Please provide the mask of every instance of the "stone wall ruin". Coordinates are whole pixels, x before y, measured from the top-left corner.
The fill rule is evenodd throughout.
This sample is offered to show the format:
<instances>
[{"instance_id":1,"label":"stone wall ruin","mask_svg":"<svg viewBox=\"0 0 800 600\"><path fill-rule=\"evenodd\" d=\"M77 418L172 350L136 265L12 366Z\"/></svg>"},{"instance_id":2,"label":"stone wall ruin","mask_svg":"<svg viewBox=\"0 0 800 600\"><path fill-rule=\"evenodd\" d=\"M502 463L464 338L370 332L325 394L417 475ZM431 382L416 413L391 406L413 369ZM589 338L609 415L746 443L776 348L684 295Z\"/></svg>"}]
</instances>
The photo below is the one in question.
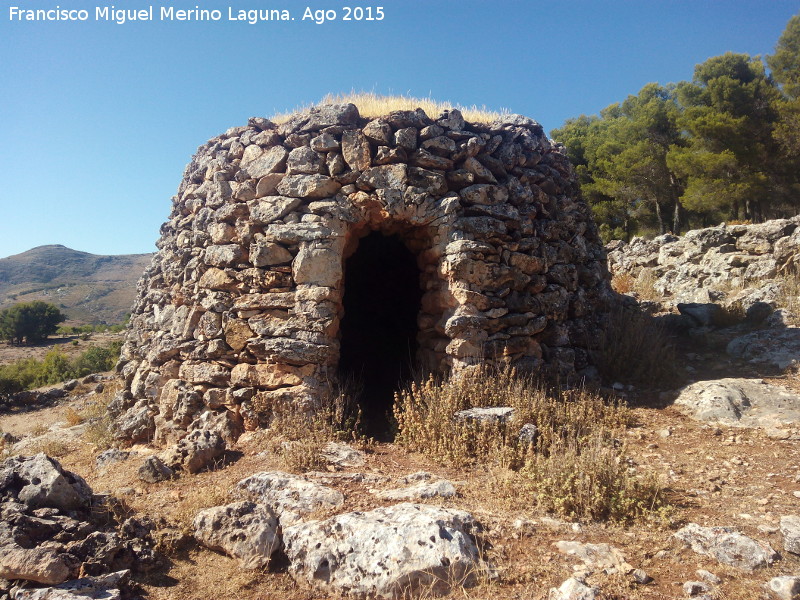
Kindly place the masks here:
<instances>
[{"instance_id":1,"label":"stone wall ruin","mask_svg":"<svg viewBox=\"0 0 800 600\"><path fill-rule=\"evenodd\" d=\"M113 402L119 437L169 443L197 426L223 428L231 435L267 424L272 407L287 402L311 408L326 398L334 382L351 376L365 381L362 406L368 411L387 387L395 388L415 372L447 372L486 361L568 376L591 374L589 351L610 294L604 252L586 204L580 200L570 163L535 121L514 114L491 124L465 122L459 110L448 110L434 120L421 110L393 112L381 118L363 119L353 104L319 106L278 125L259 117L202 145L187 167L168 221L162 226L157 255L139 283L137 299L118 368L127 387Z\"/></svg>"}]
</instances>

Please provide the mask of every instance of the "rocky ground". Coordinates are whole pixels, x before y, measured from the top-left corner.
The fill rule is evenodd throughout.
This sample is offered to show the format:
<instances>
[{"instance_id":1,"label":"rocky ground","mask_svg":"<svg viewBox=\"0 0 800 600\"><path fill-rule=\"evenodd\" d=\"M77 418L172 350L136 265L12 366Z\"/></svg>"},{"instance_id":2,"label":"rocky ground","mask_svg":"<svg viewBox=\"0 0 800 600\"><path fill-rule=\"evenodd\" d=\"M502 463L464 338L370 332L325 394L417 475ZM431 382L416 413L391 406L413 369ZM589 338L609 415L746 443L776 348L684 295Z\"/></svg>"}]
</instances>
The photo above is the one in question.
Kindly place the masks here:
<instances>
[{"instance_id":1,"label":"rocky ground","mask_svg":"<svg viewBox=\"0 0 800 600\"><path fill-rule=\"evenodd\" d=\"M536 512L522 498L502 496L501 469L451 470L393 444L373 444L349 461L334 457L325 471L302 474L301 482L328 487L334 500L300 508L287 501L285 510L318 519L353 511L364 511L397 505L403 497L385 492L443 480L453 483L455 496L448 486L439 485L436 497L408 496L410 501L469 513L482 526L483 556L490 567L486 573L479 572L469 588L452 593L477 598L547 598L566 581L564 598L580 598L581 586L572 582L572 576L599 590L598 598L684 598L705 588L709 598L778 598L764 586L775 577L800 574L800 557L785 548L791 545L781 527L782 517L797 515L800 501L800 458L796 441L800 432L794 424L750 428L692 420L679 405L670 404L672 394L627 390L627 394L643 405L634 409L635 423L628 431L626 441L632 466L656 470L668 484L672 511L663 522L618 526L606 523L573 523ZM285 558L277 557L270 564L239 564L252 559L245 549L238 560L201 546L193 538L195 516L203 509L237 501L237 483L257 473L283 471L287 467L270 448L264 434L248 433L202 472L150 483L141 480L140 467L155 450L141 445L99 464L98 448L84 438L86 423L71 424L70 416L95 400L94 383L85 383L55 405L32 411L16 410L0 416L0 429L22 440L16 448L30 454L42 450L57 454L63 467L82 476L96 493L110 494L124 506L125 513L157 522L157 548L165 558L150 572L134 574L135 593L154 599L241 597L248 598L294 598L327 597L328 593L295 583ZM690 523L705 527L725 526L758 542L751 548L734 550L760 564L751 570L694 551L675 535ZM698 353L694 347L684 362L709 378L759 376L758 367L709 349ZM793 374L773 375L764 380L770 384L800 389L800 382ZM206 544L238 553L230 544L206 540ZM714 553L713 545L696 542L697 548ZM310 492L302 491L301 498L314 498ZM565 590L574 583L573 596ZM288 488L286 479L277 487Z\"/></svg>"},{"instance_id":2,"label":"rocky ground","mask_svg":"<svg viewBox=\"0 0 800 600\"><path fill-rule=\"evenodd\" d=\"M640 250L634 279L679 283L681 289L663 289L665 302L643 297L641 281L633 291L668 329L676 346L677 379L670 387L615 385L616 393L630 402L634 419L623 440L630 468L661 476L671 508L653 519L626 525L566 520L536 510L532 501L503 485L509 473L494 464L468 468L446 467L391 442L327 447L322 468L294 474L268 432L248 432L235 441L199 428L178 445L164 450L141 445L107 453L101 410L114 394L115 382L94 377L81 382L64 398L43 397L42 404L16 406L0 414L6 456L48 454L85 481L77 507L30 502L45 495L27 491L20 481L34 481L17 461L0 467L0 497L4 518L0 528L0 572L16 582L0 585L0 599L7 589L11 598L141 597L154 599L279 598L325 598L345 590L364 591L428 597L443 591L436 581L451 579L450 597L513 599L777 599L797 597L800 554L800 380L796 368L800 336L789 311L772 311L781 292L766 284L726 287L725 292L702 285L704 297L680 298L691 291L684 276L674 277L665 262L672 259L684 271L705 260L681 260L677 251L692 253L685 241L663 239L650 256ZM42 578L42 565L9 560L38 539L64 566L66 577L95 576L66 590L32 592L60 577ZM785 224L764 230L782 240L795 230ZM86 541L92 528L104 536L104 551ZM720 236L734 255L737 248L723 229ZM761 259L735 259L736 264L767 264ZM19 588L17 577L40 581ZM757 291L768 288L775 294L767 299ZM747 228L737 237L753 241Z\"/></svg>"}]
</instances>

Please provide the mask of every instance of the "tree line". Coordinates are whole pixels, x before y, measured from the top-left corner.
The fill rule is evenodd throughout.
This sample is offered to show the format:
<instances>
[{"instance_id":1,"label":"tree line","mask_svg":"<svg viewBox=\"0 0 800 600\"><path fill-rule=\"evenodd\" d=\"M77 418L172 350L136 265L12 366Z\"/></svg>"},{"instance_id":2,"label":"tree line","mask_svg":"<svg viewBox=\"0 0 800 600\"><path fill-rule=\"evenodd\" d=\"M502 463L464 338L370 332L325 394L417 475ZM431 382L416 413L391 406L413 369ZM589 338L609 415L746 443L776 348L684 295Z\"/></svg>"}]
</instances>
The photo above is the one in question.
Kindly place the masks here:
<instances>
[{"instance_id":1,"label":"tree line","mask_svg":"<svg viewBox=\"0 0 800 600\"><path fill-rule=\"evenodd\" d=\"M775 53L764 58L730 53L710 58L695 67L693 80L665 85L650 83L621 102L610 105L596 115L575 117L550 133L552 138L565 146L581 184L583 195L591 206L604 239L628 239L635 234L681 232L690 227L703 227L730 220L758 222L771 218L790 216L800 213L800 15L792 16L776 45Z\"/></svg>"}]
</instances>

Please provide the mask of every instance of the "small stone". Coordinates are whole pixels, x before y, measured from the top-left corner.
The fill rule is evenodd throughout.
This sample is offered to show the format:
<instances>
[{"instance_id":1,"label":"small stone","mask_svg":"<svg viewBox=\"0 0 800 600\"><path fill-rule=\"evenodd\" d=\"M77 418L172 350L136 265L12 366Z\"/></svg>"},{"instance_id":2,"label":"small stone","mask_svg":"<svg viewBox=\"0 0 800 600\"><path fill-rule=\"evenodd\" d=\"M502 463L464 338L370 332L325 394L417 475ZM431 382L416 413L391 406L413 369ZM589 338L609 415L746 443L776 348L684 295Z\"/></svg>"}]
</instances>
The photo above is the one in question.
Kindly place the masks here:
<instances>
[{"instance_id":1,"label":"small stone","mask_svg":"<svg viewBox=\"0 0 800 600\"><path fill-rule=\"evenodd\" d=\"M798 600L800 597L800 577L796 576L779 576L771 579L768 584L771 591L781 600Z\"/></svg>"},{"instance_id":2,"label":"small stone","mask_svg":"<svg viewBox=\"0 0 800 600\"><path fill-rule=\"evenodd\" d=\"M297 198L319 199L333 196L341 188L341 184L326 176L319 174L311 175L286 175L277 186L277 190L281 195Z\"/></svg>"},{"instance_id":3,"label":"small stone","mask_svg":"<svg viewBox=\"0 0 800 600\"><path fill-rule=\"evenodd\" d=\"M632 573L633 580L638 584L643 585L647 584L653 581L653 580L644 570L640 569L634 569Z\"/></svg>"},{"instance_id":4,"label":"small stone","mask_svg":"<svg viewBox=\"0 0 800 600\"><path fill-rule=\"evenodd\" d=\"M137 471L138 477L142 480L148 483L156 483L170 479L175 475L174 471L165 465L161 459L156 456L149 456L144 462Z\"/></svg>"},{"instance_id":5,"label":"small stone","mask_svg":"<svg viewBox=\"0 0 800 600\"><path fill-rule=\"evenodd\" d=\"M704 581L710 584L714 585L718 585L722 583L722 581L719 577L712 573L706 570L702 569L698 569L696 572L697 576Z\"/></svg>"},{"instance_id":6,"label":"small stone","mask_svg":"<svg viewBox=\"0 0 800 600\"><path fill-rule=\"evenodd\" d=\"M710 589L708 585L702 582L696 581L690 581L684 583L682 587L685 594L690 597L695 597L710 591Z\"/></svg>"}]
</instances>

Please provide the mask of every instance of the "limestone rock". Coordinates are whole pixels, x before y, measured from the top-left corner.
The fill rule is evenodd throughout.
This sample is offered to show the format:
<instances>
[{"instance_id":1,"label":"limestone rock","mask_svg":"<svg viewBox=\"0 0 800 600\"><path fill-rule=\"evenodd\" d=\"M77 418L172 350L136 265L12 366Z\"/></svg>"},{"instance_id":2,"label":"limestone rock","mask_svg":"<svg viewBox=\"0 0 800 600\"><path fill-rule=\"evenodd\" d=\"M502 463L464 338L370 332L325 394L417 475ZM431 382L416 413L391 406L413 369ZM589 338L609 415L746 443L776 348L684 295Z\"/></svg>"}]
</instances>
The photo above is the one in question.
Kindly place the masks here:
<instances>
[{"instance_id":1,"label":"limestone rock","mask_svg":"<svg viewBox=\"0 0 800 600\"><path fill-rule=\"evenodd\" d=\"M573 577L564 581L559 588L551 588L548 598L548 600L596 600L599 596L599 589L587 586L583 581Z\"/></svg>"},{"instance_id":2,"label":"limestone rock","mask_svg":"<svg viewBox=\"0 0 800 600\"><path fill-rule=\"evenodd\" d=\"M767 543L754 540L727 527L714 527L708 528L692 523L675 532L674 536L689 546L697 553L713 557L722 564L726 564L736 568L748 571L768 566L778 559L778 555Z\"/></svg>"},{"instance_id":3,"label":"limestone rock","mask_svg":"<svg viewBox=\"0 0 800 600\"><path fill-rule=\"evenodd\" d=\"M127 460L130 456L131 452L120 451L119 449L111 448L98 454L95 458L95 464L97 468L101 470L112 464Z\"/></svg>"},{"instance_id":4,"label":"limestone rock","mask_svg":"<svg viewBox=\"0 0 800 600\"><path fill-rule=\"evenodd\" d=\"M28 549L15 545L0 546L0 578L12 580L20 579L48 585L61 583L68 579L71 570L55 549L37 547Z\"/></svg>"},{"instance_id":5,"label":"limestone rock","mask_svg":"<svg viewBox=\"0 0 800 600\"><path fill-rule=\"evenodd\" d=\"M260 179L272 173L282 171L285 166L289 153L283 148L279 146L273 146L268 150L248 155L247 149L245 152L245 156L242 160L242 166L248 177L255 179ZM254 146L250 146L247 148L254 148Z\"/></svg>"},{"instance_id":6,"label":"limestone rock","mask_svg":"<svg viewBox=\"0 0 800 600\"><path fill-rule=\"evenodd\" d=\"M284 529L284 542L292 576L328 593L347 594L362 597L392 598L409 593L446 593L453 586L470 586L476 582L478 573L483 569L472 534L478 525L467 512L415 504L400 504L363 513L346 513L327 520L299 524Z\"/></svg>"},{"instance_id":7,"label":"limestone rock","mask_svg":"<svg viewBox=\"0 0 800 600\"><path fill-rule=\"evenodd\" d=\"M139 468L137 472L138 477L142 480L149 483L155 483L173 478L176 474L170 467L166 466L162 460L157 456L149 456Z\"/></svg>"},{"instance_id":8,"label":"limestone rock","mask_svg":"<svg viewBox=\"0 0 800 600\"><path fill-rule=\"evenodd\" d=\"M343 133L341 145L343 157L352 170L363 171L369 168L371 163L371 154L369 144L364 133L358 130L348 130Z\"/></svg>"},{"instance_id":9,"label":"limestone rock","mask_svg":"<svg viewBox=\"0 0 800 600\"><path fill-rule=\"evenodd\" d=\"M114 573L93 577L86 577L69 581L53 587L34 589L20 589L12 596L12 600L121 600L123 596L119 588L129 578L130 570L123 570Z\"/></svg>"},{"instance_id":10,"label":"limestone rock","mask_svg":"<svg viewBox=\"0 0 800 600\"><path fill-rule=\"evenodd\" d=\"M318 199L332 196L338 192L341 187L339 183L329 177L318 174L312 175L292 175L284 177L278 185L276 190L281 194L295 198L301 198Z\"/></svg>"},{"instance_id":11,"label":"limestone rock","mask_svg":"<svg viewBox=\"0 0 800 600\"><path fill-rule=\"evenodd\" d=\"M632 571L633 567L627 563L624 556L620 550L608 544L598 544L584 543L573 541L560 541L555 544L560 553L579 558L591 570L604 569L610 572L618 572L626 574Z\"/></svg>"},{"instance_id":12,"label":"limestone rock","mask_svg":"<svg viewBox=\"0 0 800 600\"><path fill-rule=\"evenodd\" d=\"M491 424L495 423L502 424L509 422L514 415L515 409L511 407L477 407L456 412L454 416L457 420L461 420L474 422L482 424Z\"/></svg>"},{"instance_id":13,"label":"limestone rock","mask_svg":"<svg viewBox=\"0 0 800 600\"><path fill-rule=\"evenodd\" d=\"M12 457L0 464L0 501L17 501L29 508L54 508L65 511L85 509L90 506L92 495L91 487L78 475L64 470L56 460L42 453L30 457Z\"/></svg>"},{"instance_id":14,"label":"limestone rock","mask_svg":"<svg viewBox=\"0 0 800 600\"><path fill-rule=\"evenodd\" d=\"M780 531L783 536L783 542L785 550L794 554L800 554L800 517L793 515L788 516L782 516L780 520Z\"/></svg>"},{"instance_id":15,"label":"limestone rock","mask_svg":"<svg viewBox=\"0 0 800 600\"><path fill-rule=\"evenodd\" d=\"M325 445L321 454L322 458L335 467L343 468L350 467L360 467L364 465L365 461L365 457L364 452L357 450L346 444L335 442L330 442Z\"/></svg>"},{"instance_id":16,"label":"limestone rock","mask_svg":"<svg viewBox=\"0 0 800 600\"><path fill-rule=\"evenodd\" d=\"M800 422L800 396L785 387L765 383L759 379L726 378L718 380L696 382L682 389L675 401L676 408L697 420L747 427L776 427Z\"/></svg>"},{"instance_id":17,"label":"limestone rock","mask_svg":"<svg viewBox=\"0 0 800 600\"><path fill-rule=\"evenodd\" d=\"M232 504L206 509L197 514L193 522L194 536L200 544L212 549L223 552L239 560L240 566L245 569L259 569L269 565L272 554L281 548L281 541L278 532L278 521L274 512L267 506L246 502L238 502Z\"/></svg>"},{"instance_id":18,"label":"limestone rock","mask_svg":"<svg viewBox=\"0 0 800 600\"><path fill-rule=\"evenodd\" d=\"M307 515L323 508L334 508L340 506L344 501L344 496L338 491L311 481L299 476L281 472L262 472L243 479L237 484L237 488L248 494L256 502L270 507L278 517L282 527L286 527L300 521Z\"/></svg>"},{"instance_id":19,"label":"limestone rock","mask_svg":"<svg viewBox=\"0 0 800 600\"><path fill-rule=\"evenodd\" d=\"M784 328L753 332L733 339L728 344L726 350L729 355L746 360L755 364L765 364L783 371L800 364L800 328Z\"/></svg>"},{"instance_id":20,"label":"limestone rock","mask_svg":"<svg viewBox=\"0 0 800 600\"><path fill-rule=\"evenodd\" d=\"M769 588L779 600L797 600L800 596L800 577L796 576L779 576L771 579L768 583Z\"/></svg>"},{"instance_id":21,"label":"limestone rock","mask_svg":"<svg viewBox=\"0 0 800 600\"><path fill-rule=\"evenodd\" d=\"M174 447L160 454L159 458L171 470L182 470L188 473L196 473L207 467L214 461L222 457L226 449L226 443L219 434L211 431L198 429L191 432Z\"/></svg>"},{"instance_id":22,"label":"limestone rock","mask_svg":"<svg viewBox=\"0 0 800 600\"><path fill-rule=\"evenodd\" d=\"M457 492L455 485L451 482L447 480L442 479L434 482L422 481L407 487L403 488L384 490L376 492L377 496L383 499L392 500L415 500L428 499L436 497L447 498L451 498L455 496Z\"/></svg>"},{"instance_id":23,"label":"limestone rock","mask_svg":"<svg viewBox=\"0 0 800 600\"><path fill-rule=\"evenodd\" d=\"M125 439L131 442L145 442L151 440L155 432L154 411L147 400L143 399L138 402L132 407L117 418L113 424L114 436L119 439Z\"/></svg>"}]
</instances>

